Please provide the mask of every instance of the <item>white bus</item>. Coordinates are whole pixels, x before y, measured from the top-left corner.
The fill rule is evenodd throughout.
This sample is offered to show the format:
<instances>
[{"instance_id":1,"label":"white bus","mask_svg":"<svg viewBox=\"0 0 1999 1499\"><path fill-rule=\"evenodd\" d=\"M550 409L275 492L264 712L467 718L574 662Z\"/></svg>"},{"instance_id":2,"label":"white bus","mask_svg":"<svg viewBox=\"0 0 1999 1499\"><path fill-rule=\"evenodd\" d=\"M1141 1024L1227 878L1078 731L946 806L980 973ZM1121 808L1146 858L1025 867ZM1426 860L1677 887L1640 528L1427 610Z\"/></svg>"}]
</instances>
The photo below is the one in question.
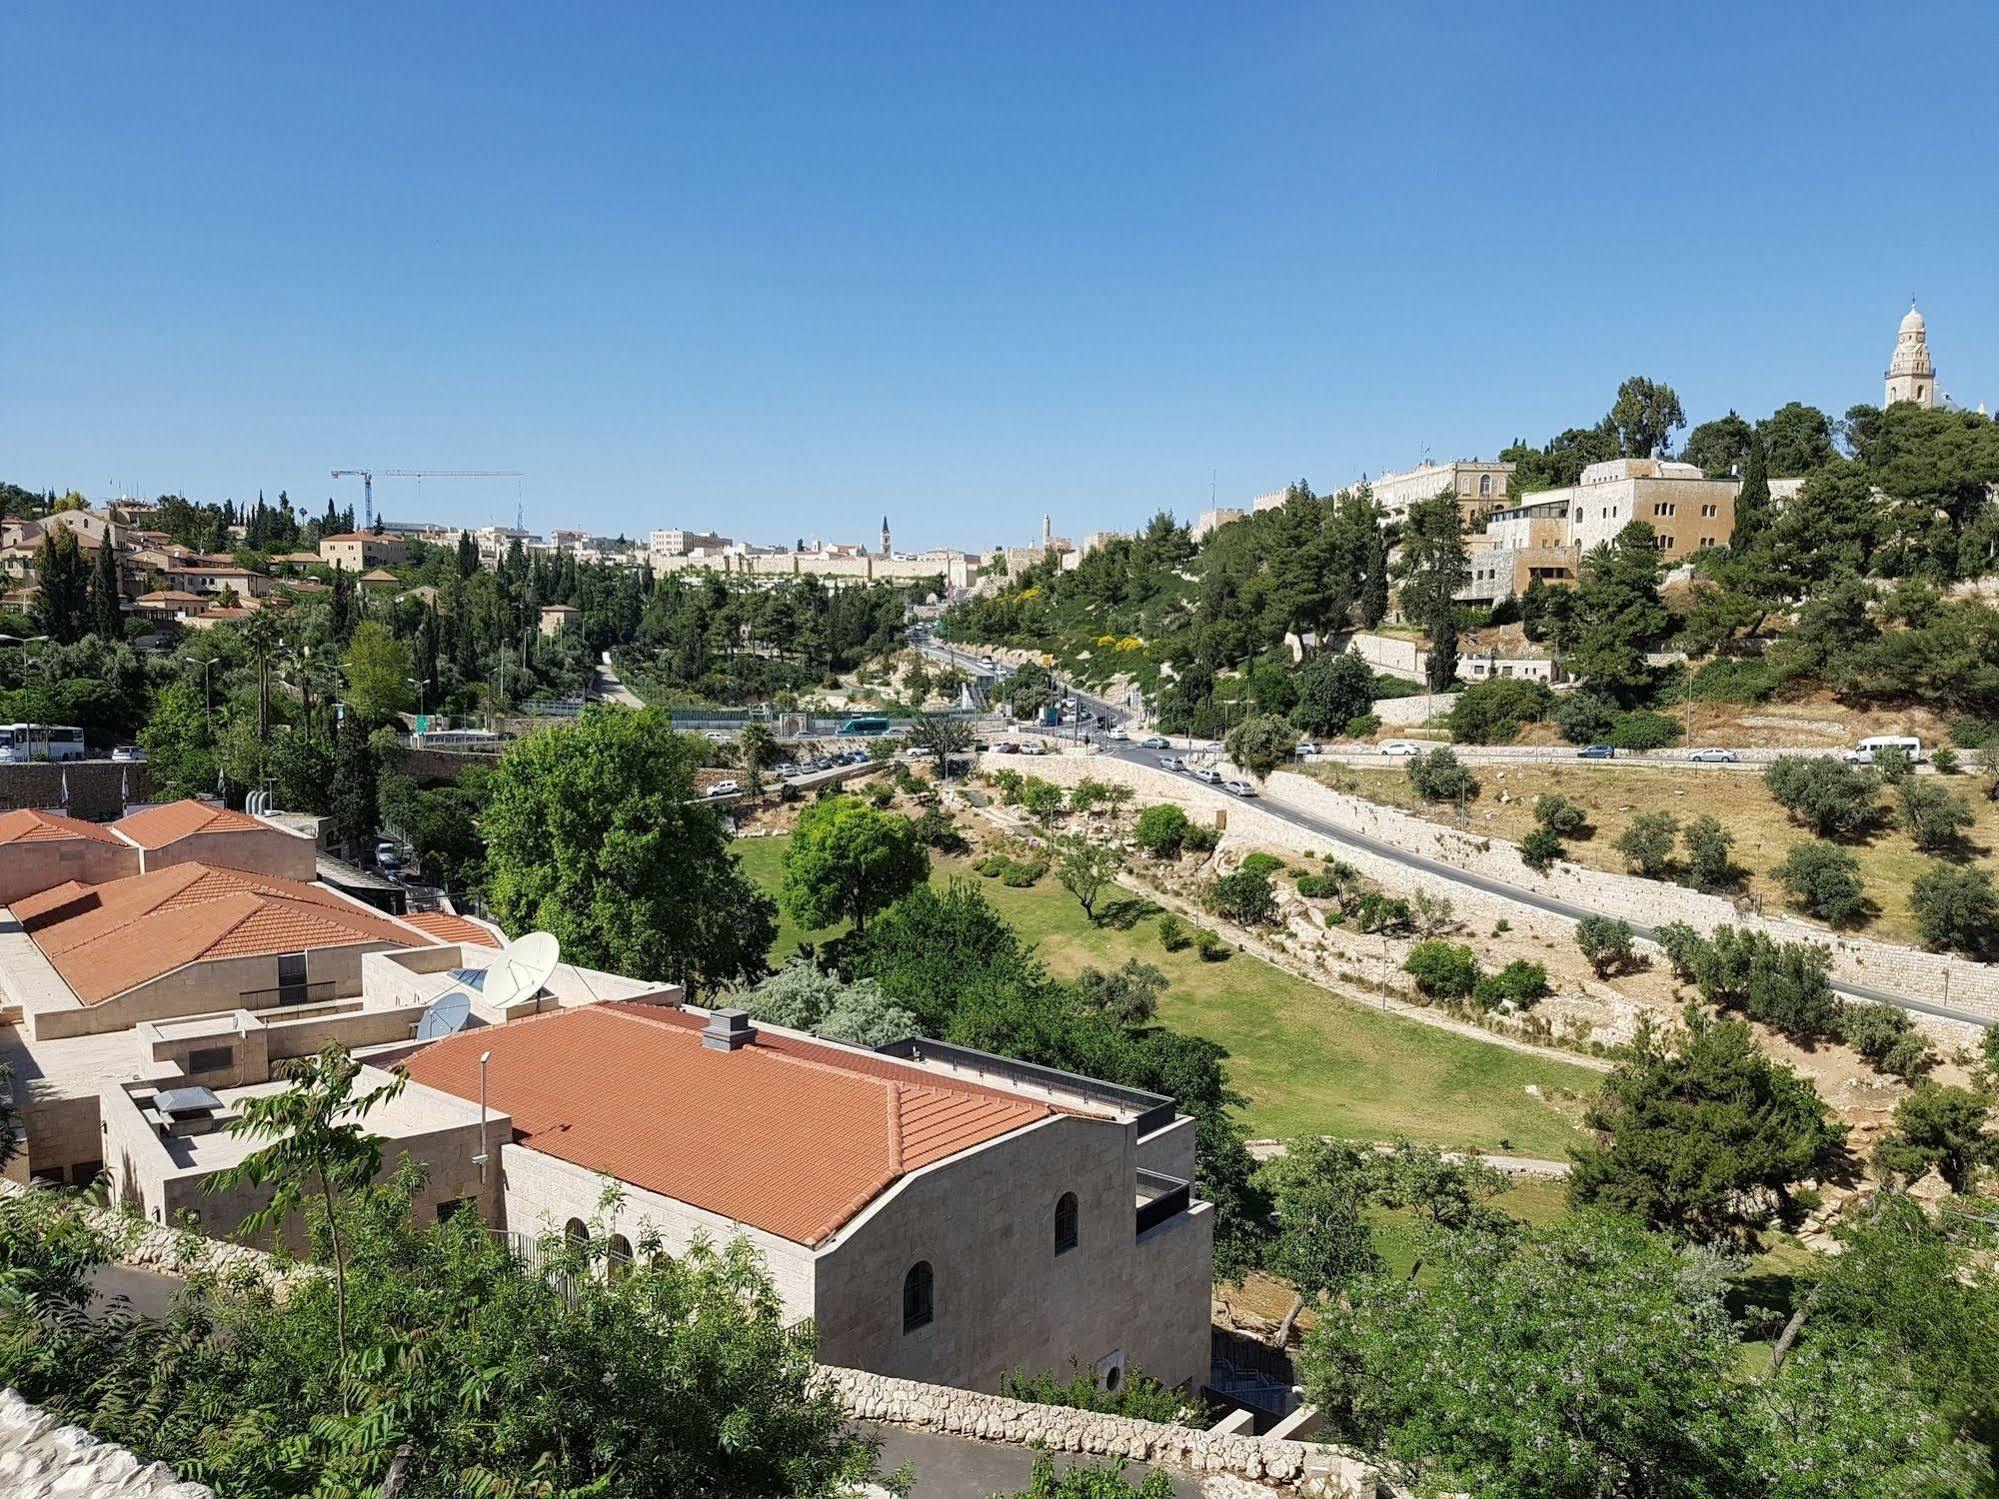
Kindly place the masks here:
<instances>
[{"instance_id":1,"label":"white bus","mask_svg":"<svg viewBox=\"0 0 1999 1499\"><path fill-rule=\"evenodd\" d=\"M19 763L35 760L63 761L84 759L87 753L82 729L74 726L15 723L0 726L0 762Z\"/></svg>"},{"instance_id":2,"label":"white bus","mask_svg":"<svg viewBox=\"0 0 1999 1499\"><path fill-rule=\"evenodd\" d=\"M1880 735L1862 738L1855 748L1846 752L1843 757L1848 763L1873 764L1877 751L1890 748L1898 748L1906 752L1912 764L1922 761L1922 743L1916 736Z\"/></svg>"}]
</instances>

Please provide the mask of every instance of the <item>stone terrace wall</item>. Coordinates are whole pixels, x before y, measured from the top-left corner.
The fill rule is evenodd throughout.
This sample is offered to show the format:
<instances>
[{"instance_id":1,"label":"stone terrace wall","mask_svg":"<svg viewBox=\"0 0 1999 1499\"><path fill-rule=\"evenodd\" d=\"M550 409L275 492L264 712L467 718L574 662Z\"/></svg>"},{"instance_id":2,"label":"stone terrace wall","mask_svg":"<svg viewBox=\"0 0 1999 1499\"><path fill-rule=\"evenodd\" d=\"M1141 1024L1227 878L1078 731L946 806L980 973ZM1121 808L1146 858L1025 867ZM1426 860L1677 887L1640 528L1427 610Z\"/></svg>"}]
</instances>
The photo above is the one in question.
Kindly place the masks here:
<instances>
[{"instance_id":1,"label":"stone terrace wall","mask_svg":"<svg viewBox=\"0 0 1999 1499\"><path fill-rule=\"evenodd\" d=\"M1266 786L1265 800L1459 869L1649 927L1678 921L1705 932L1725 923L1760 930L1780 941L1810 941L1830 948L1834 979L1999 1019L1999 967L1839 934L1800 920L1749 915L1728 899L1699 893L1674 884L1597 871L1561 861L1539 876L1520 862L1517 844L1444 826L1334 790L1308 776L1280 771ZM1193 813L1227 812L1229 830L1274 846L1326 852L1323 840L1223 791L1146 765L1102 757L1068 756L1025 762L987 756L986 770L1008 765L1067 785L1089 776L1133 786L1144 801L1173 801ZM1513 926L1567 931L1567 922L1528 906L1341 845L1333 853L1384 885L1442 890L1461 913L1476 917L1505 916Z\"/></svg>"},{"instance_id":2,"label":"stone terrace wall","mask_svg":"<svg viewBox=\"0 0 1999 1499\"><path fill-rule=\"evenodd\" d=\"M23 807L47 810L59 807L65 778L69 789L68 815L95 821L112 821L123 815L122 785L134 805L152 799L153 783L146 763L87 760L56 763L41 762L0 764L0 812Z\"/></svg>"},{"instance_id":3,"label":"stone terrace wall","mask_svg":"<svg viewBox=\"0 0 1999 1499\"><path fill-rule=\"evenodd\" d=\"M71 1496L75 1499L214 1499L213 1491L205 1485L181 1481L162 1463L144 1463L125 1448L99 1441L80 1427L62 1425L57 1419L24 1400L14 1389L0 1390L0 1493L15 1496Z\"/></svg>"},{"instance_id":4,"label":"stone terrace wall","mask_svg":"<svg viewBox=\"0 0 1999 1499\"><path fill-rule=\"evenodd\" d=\"M252 1269L261 1277L281 1282L285 1277L267 1253L248 1245L208 1237L172 1226L154 1224L109 1207L84 1206L78 1210L88 1226L104 1234L114 1246L115 1264L180 1277L207 1268L226 1275L240 1269ZM0 1196L9 1196L43 1189L0 1178Z\"/></svg>"},{"instance_id":5,"label":"stone terrace wall","mask_svg":"<svg viewBox=\"0 0 1999 1499\"><path fill-rule=\"evenodd\" d=\"M978 1440L1044 1446L1052 1452L1114 1457L1165 1465L1204 1475L1231 1475L1271 1491L1317 1499L1374 1499L1397 1494L1373 1463L1346 1449L1324 1444L1203 1431L892 1378L863 1371L828 1366L818 1376L837 1393L849 1415L858 1420L927 1430Z\"/></svg>"}]
</instances>

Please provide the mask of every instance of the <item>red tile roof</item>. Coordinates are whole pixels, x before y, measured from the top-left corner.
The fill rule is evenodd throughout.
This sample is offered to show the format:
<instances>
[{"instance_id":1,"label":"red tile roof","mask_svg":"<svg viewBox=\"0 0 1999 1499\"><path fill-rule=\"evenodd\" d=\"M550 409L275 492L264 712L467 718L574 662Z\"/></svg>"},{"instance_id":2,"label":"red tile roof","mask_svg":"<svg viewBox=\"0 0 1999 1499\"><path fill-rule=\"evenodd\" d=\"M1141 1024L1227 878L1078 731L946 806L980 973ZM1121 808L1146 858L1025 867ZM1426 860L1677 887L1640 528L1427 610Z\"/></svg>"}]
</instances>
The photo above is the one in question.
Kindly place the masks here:
<instances>
[{"instance_id":1,"label":"red tile roof","mask_svg":"<svg viewBox=\"0 0 1999 1499\"><path fill-rule=\"evenodd\" d=\"M444 943L470 943L493 948L505 947L505 938L495 930L474 919L442 911L409 913L400 919Z\"/></svg>"},{"instance_id":2,"label":"red tile roof","mask_svg":"<svg viewBox=\"0 0 1999 1499\"><path fill-rule=\"evenodd\" d=\"M73 992L86 1005L99 1003L196 960L268 955L368 944L402 948L428 945L426 939L319 886L239 870L191 862L92 886L73 881L13 902L12 911Z\"/></svg>"},{"instance_id":3,"label":"red tile roof","mask_svg":"<svg viewBox=\"0 0 1999 1499\"><path fill-rule=\"evenodd\" d=\"M705 1048L698 1034L707 1017L636 1002L586 1006L449 1037L415 1054L405 1063L412 1080L471 1100L479 1097L481 1052L492 1053L487 1078L491 1106L510 1115L517 1139L539 1151L810 1247L822 1242L904 1175L1049 1117L1057 1111L1043 1102L938 1075L907 1063L759 1029L756 1040L732 1052Z\"/></svg>"},{"instance_id":4,"label":"red tile roof","mask_svg":"<svg viewBox=\"0 0 1999 1499\"><path fill-rule=\"evenodd\" d=\"M79 839L121 845L123 841L102 825L38 810L22 808L0 815L0 845L19 843Z\"/></svg>"},{"instance_id":5,"label":"red tile roof","mask_svg":"<svg viewBox=\"0 0 1999 1499\"><path fill-rule=\"evenodd\" d=\"M131 813L110 825L132 841L145 849L158 849L197 833L253 831L272 832L271 827L243 813L191 799L184 799Z\"/></svg>"}]
</instances>

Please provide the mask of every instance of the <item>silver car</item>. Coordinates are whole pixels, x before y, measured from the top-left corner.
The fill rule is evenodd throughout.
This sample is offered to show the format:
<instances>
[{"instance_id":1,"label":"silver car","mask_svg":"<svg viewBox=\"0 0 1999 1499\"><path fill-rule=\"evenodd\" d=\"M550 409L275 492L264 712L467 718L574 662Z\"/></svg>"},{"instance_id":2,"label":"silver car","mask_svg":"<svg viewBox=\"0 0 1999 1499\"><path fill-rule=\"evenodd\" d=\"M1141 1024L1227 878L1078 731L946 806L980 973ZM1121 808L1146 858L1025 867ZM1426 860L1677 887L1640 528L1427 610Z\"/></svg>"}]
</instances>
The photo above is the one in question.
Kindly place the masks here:
<instances>
[{"instance_id":1,"label":"silver car","mask_svg":"<svg viewBox=\"0 0 1999 1499\"><path fill-rule=\"evenodd\" d=\"M1735 763L1739 761L1739 756L1735 751L1724 748L1702 748L1690 752L1687 757L1689 762L1698 763Z\"/></svg>"}]
</instances>

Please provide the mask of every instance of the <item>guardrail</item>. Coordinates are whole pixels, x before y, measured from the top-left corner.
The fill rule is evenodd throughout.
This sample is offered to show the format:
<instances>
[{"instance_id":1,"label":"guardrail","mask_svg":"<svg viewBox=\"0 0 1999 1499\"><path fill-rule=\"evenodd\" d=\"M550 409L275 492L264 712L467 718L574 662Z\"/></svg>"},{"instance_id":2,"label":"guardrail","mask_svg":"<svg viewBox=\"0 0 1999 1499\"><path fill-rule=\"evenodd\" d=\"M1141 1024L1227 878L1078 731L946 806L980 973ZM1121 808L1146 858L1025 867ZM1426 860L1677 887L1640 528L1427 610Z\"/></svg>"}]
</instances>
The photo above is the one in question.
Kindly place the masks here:
<instances>
[{"instance_id":1,"label":"guardrail","mask_svg":"<svg viewBox=\"0 0 1999 1499\"><path fill-rule=\"evenodd\" d=\"M1139 1167L1136 1174L1139 1190L1153 1194L1137 1205L1135 1233L1140 1235L1182 1213L1189 1211L1192 1201L1190 1184L1185 1180Z\"/></svg>"},{"instance_id":2,"label":"guardrail","mask_svg":"<svg viewBox=\"0 0 1999 1499\"><path fill-rule=\"evenodd\" d=\"M958 1069L1071 1094L1096 1102L1137 1112L1137 1132L1141 1137L1169 1124L1177 1117L1177 1104L1172 1098L1036 1064L990 1054L966 1047L921 1037L909 1037L877 1047L877 1053L921 1062L932 1061Z\"/></svg>"}]
</instances>

